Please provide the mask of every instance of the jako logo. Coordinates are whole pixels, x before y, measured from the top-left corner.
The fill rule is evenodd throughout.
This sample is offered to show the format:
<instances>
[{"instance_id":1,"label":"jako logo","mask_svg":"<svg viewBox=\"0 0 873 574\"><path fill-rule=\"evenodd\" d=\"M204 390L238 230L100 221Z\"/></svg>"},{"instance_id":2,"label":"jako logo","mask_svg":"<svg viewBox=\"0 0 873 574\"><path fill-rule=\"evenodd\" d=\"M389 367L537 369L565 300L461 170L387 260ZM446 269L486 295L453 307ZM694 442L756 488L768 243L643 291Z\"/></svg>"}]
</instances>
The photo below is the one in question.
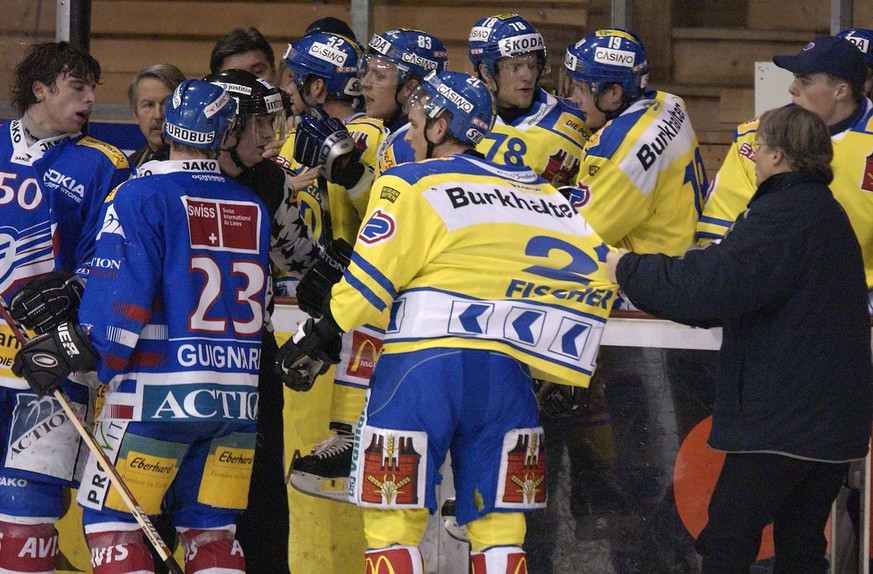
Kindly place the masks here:
<instances>
[{"instance_id":1,"label":"jako logo","mask_svg":"<svg viewBox=\"0 0 873 574\"><path fill-rule=\"evenodd\" d=\"M387 213L377 209L376 211L364 225L358 238L365 243L372 244L390 238L394 234L396 227L393 217Z\"/></svg>"}]
</instances>

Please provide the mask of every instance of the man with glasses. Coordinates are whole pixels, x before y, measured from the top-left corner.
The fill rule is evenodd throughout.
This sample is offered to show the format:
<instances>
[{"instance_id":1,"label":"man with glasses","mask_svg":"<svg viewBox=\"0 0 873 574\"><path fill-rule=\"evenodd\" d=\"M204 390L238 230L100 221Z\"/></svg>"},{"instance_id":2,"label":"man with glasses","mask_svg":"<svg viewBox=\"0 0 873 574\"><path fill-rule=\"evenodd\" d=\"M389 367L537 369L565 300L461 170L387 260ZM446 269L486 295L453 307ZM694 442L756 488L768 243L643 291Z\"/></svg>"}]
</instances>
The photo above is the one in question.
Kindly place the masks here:
<instances>
[{"instance_id":1,"label":"man with glasses","mask_svg":"<svg viewBox=\"0 0 873 574\"><path fill-rule=\"evenodd\" d=\"M527 165L555 186L575 184L585 142L590 134L583 114L564 101L547 93L539 84L542 75L547 72L546 48L543 37L528 21L515 13L479 19L469 34L468 56L480 78L486 83L496 99L498 111L495 127L477 148L487 159L508 165Z\"/></svg>"}]
</instances>

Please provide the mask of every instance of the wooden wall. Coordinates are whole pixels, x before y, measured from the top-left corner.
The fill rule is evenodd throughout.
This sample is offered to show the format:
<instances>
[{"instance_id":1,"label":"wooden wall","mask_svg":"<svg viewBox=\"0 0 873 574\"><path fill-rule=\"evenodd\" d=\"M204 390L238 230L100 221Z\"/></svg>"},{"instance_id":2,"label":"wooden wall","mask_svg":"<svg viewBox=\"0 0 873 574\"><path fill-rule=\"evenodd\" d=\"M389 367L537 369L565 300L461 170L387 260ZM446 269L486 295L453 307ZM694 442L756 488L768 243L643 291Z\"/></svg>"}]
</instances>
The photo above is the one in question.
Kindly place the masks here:
<instances>
[{"instance_id":1,"label":"wooden wall","mask_svg":"<svg viewBox=\"0 0 873 574\"><path fill-rule=\"evenodd\" d=\"M350 21L350 3L333 0L326 2L292 1L126 0L92 0L91 51L103 67L104 81L97 94L101 103L125 103L128 82L140 68L154 62L168 62L176 65L191 78L207 75L210 54L217 39L235 27L257 27L270 42L279 61L288 43L300 37L308 23L327 15ZM562 66L564 49L583 35L587 24L587 0L544 1L540 0L478 0L475 4L465 0L447 0L431 3L418 0L374 1L374 30L380 31L404 27L418 28L436 35L447 45L452 70L473 71L466 52L469 29L480 17L516 11L537 26L548 43L554 76ZM22 58L28 43L54 39L55 0L0 0L3 12L12 16L0 20L0 85L7 86L14 64Z\"/></svg>"}]
</instances>

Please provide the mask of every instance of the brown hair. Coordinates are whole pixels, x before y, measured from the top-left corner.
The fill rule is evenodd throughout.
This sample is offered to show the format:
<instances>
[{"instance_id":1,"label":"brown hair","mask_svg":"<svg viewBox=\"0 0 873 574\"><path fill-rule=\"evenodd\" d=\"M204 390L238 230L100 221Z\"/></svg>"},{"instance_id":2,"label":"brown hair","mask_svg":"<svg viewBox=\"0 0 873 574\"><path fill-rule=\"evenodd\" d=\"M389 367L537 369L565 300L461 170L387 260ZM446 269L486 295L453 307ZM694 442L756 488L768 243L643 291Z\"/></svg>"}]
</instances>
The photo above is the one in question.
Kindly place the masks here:
<instances>
[{"instance_id":1,"label":"brown hair","mask_svg":"<svg viewBox=\"0 0 873 574\"><path fill-rule=\"evenodd\" d=\"M138 83L142 78L150 78L155 79L163 83L166 87L172 91L180 84L186 80L184 73L178 68L171 64L159 63L155 63L141 69L133 78L128 88L128 99L132 111L136 114L136 102Z\"/></svg>"},{"instance_id":2,"label":"brown hair","mask_svg":"<svg viewBox=\"0 0 873 574\"><path fill-rule=\"evenodd\" d=\"M47 42L31 46L25 58L15 68L15 75L12 87L12 102L22 115L30 106L36 103L36 97L33 93L33 84L38 81L49 87L53 93L57 91L57 79L63 80L67 76L98 84L101 76L100 64L88 53L65 42Z\"/></svg>"},{"instance_id":3,"label":"brown hair","mask_svg":"<svg viewBox=\"0 0 873 574\"><path fill-rule=\"evenodd\" d=\"M791 170L807 172L829 183L833 180L833 172L830 164L833 158L833 148L830 134L824 120L814 113L797 106L791 105L767 111L759 119L758 136L772 149L777 149L783 153Z\"/></svg>"}]
</instances>

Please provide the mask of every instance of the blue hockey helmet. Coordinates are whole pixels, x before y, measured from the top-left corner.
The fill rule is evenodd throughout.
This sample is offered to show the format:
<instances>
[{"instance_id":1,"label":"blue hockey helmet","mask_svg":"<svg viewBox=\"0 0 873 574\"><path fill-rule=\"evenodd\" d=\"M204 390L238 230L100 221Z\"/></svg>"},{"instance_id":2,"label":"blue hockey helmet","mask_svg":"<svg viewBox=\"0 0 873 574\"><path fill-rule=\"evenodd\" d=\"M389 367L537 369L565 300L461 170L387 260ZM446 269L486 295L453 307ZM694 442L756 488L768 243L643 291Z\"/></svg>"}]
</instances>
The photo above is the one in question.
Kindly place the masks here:
<instances>
[{"instance_id":1,"label":"blue hockey helmet","mask_svg":"<svg viewBox=\"0 0 873 574\"><path fill-rule=\"evenodd\" d=\"M868 66L873 66L873 30L860 28L850 28L837 33L836 36L844 38L852 42L865 54L866 60Z\"/></svg>"},{"instance_id":2,"label":"blue hockey helmet","mask_svg":"<svg viewBox=\"0 0 873 574\"><path fill-rule=\"evenodd\" d=\"M325 79L328 93L334 98L347 100L361 95L360 82L357 76L357 69L362 50L357 42L345 36L323 32L316 32L288 45L283 58L285 65L292 75L295 83L299 89L310 75Z\"/></svg>"},{"instance_id":3,"label":"blue hockey helmet","mask_svg":"<svg viewBox=\"0 0 873 574\"><path fill-rule=\"evenodd\" d=\"M207 82L193 79L182 82L166 100L163 136L166 140L203 150L218 151L223 137L235 118L237 104L222 87Z\"/></svg>"},{"instance_id":4,"label":"blue hockey helmet","mask_svg":"<svg viewBox=\"0 0 873 574\"><path fill-rule=\"evenodd\" d=\"M627 30L619 29L604 29L590 33L568 48L565 57L565 66L567 73L572 80L588 84L593 95L598 95L605 85L616 84L621 86L625 99L634 100L641 95L647 85L649 68L643 44L637 35Z\"/></svg>"},{"instance_id":5,"label":"blue hockey helmet","mask_svg":"<svg viewBox=\"0 0 873 574\"><path fill-rule=\"evenodd\" d=\"M365 76L369 68L375 65L393 65L397 72L397 86L401 86L413 76L423 78L431 71L444 72L448 66L448 54L442 41L432 35L420 30L402 28L373 35L368 45L367 54L361 59L358 72L360 79Z\"/></svg>"},{"instance_id":6,"label":"blue hockey helmet","mask_svg":"<svg viewBox=\"0 0 873 574\"><path fill-rule=\"evenodd\" d=\"M468 145L475 146L490 132L494 124L496 115L496 103L490 90L484 82L469 74L450 71L439 72L431 71L410 95L405 106L406 111L413 106L420 105L428 118L436 118L445 112L450 112L449 130L454 138Z\"/></svg>"},{"instance_id":7,"label":"blue hockey helmet","mask_svg":"<svg viewBox=\"0 0 873 574\"><path fill-rule=\"evenodd\" d=\"M544 39L532 24L517 14L504 14L496 16L483 18L476 22L470 32L468 43L468 56L476 71L480 62L484 63L489 73L493 75L497 73L497 61L503 58L514 57L530 53L536 53L542 71L546 66L546 49Z\"/></svg>"}]
</instances>

